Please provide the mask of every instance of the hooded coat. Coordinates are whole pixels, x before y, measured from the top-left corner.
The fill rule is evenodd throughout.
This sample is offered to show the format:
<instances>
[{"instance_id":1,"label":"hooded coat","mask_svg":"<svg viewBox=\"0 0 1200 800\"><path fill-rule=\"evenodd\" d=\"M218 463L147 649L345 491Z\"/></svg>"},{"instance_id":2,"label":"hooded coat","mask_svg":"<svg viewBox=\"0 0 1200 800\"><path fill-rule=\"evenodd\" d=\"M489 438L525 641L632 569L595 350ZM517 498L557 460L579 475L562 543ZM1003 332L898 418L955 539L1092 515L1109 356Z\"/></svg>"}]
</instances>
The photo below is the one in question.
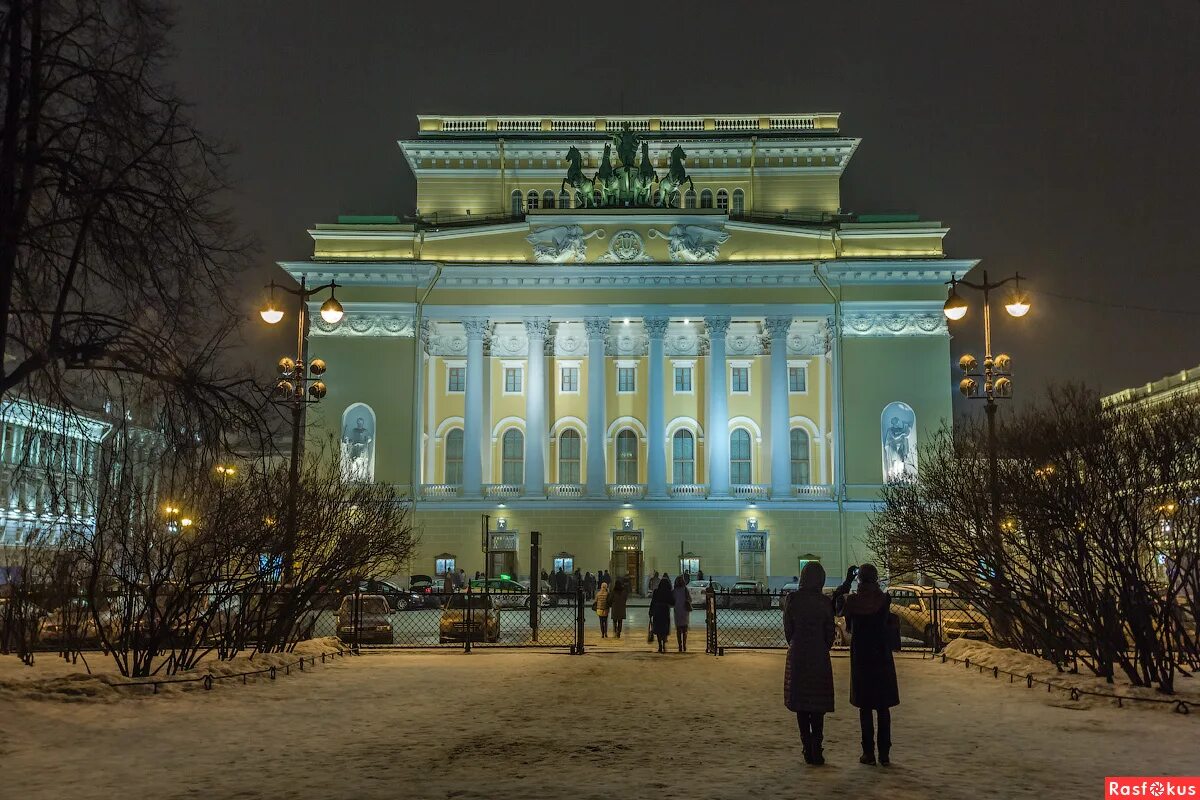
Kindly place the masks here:
<instances>
[{"instance_id":1,"label":"hooded coat","mask_svg":"<svg viewBox=\"0 0 1200 800\"><path fill-rule=\"evenodd\" d=\"M607 583L602 583L594 598L594 603L596 612L599 617L604 618L609 615L609 603L610 595Z\"/></svg>"},{"instance_id":2,"label":"hooded coat","mask_svg":"<svg viewBox=\"0 0 1200 800\"><path fill-rule=\"evenodd\" d=\"M690 598L686 584L681 583L673 588L674 622L677 628L684 628L689 627L689 620L692 609Z\"/></svg>"},{"instance_id":3,"label":"hooded coat","mask_svg":"<svg viewBox=\"0 0 1200 800\"><path fill-rule=\"evenodd\" d=\"M850 701L854 707L872 709L889 708L899 704L897 678L887 628L890 611L890 596L875 582L860 581L858 590L846 596L840 613L845 618L850 635L851 682ZM843 584L838 593L848 588L848 584Z\"/></svg>"},{"instance_id":4,"label":"hooded coat","mask_svg":"<svg viewBox=\"0 0 1200 800\"><path fill-rule=\"evenodd\" d=\"M792 712L832 712L834 708L834 686L829 651L836 636L832 601L822 593L825 581L825 571L819 563L811 561L805 565L799 580L799 589L788 594L783 619L785 637L789 644L784 681L785 706Z\"/></svg>"},{"instance_id":5,"label":"hooded coat","mask_svg":"<svg viewBox=\"0 0 1200 800\"><path fill-rule=\"evenodd\" d=\"M654 635L664 639L669 636L672 610L674 606L674 598L670 582L665 578L660 580L658 584L654 589L651 599L650 608L651 625Z\"/></svg>"},{"instance_id":6,"label":"hooded coat","mask_svg":"<svg viewBox=\"0 0 1200 800\"><path fill-rule=\"evenodd\" d=\"M622 582L613 588L608 595L608 602L610 617L613 621L623 621L627 614L626 610L629 591L626 585Z\"/></svg>"}]
</instances>

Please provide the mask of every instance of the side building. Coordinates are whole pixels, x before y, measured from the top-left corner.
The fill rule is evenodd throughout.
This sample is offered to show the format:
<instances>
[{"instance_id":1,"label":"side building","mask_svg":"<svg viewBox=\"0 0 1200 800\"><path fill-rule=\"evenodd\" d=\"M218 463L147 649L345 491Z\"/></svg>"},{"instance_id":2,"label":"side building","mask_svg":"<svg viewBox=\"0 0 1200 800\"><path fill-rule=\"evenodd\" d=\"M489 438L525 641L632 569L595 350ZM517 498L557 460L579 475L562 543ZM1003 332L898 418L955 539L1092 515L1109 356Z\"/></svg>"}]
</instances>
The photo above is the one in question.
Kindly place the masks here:
<instances>
[{"instance_id":1,"label":"side building","mask_svg":"<svg viewBox=\"0 0 1200 800\"><path fill-rule=\"evenodd\" d=\"M683 571L781 585L808 560L821 559L831 577L869 557L862 538L883 482L914 474L920 441L952 415L949 340L942 309L946 281L977 263L945 257L945 226L910 215L849 214L841 209L840 179L860 141L840 134L837 113L727 116L420 117L418 137L398 143L418 186L414 217L347 217L312 228L313 258L280 266L310 286L335 280L346 315L337 325L323 322L313 301L309 356L327 361L328 397L310 410L308 437L339 440L348 469L365 478L401 485L412 498L423 545L409 572L432 574L451 568L528 577L530 532L541 532L543 569L607 570L644 588L648 573Z\"/></svg>"}]
</instances>

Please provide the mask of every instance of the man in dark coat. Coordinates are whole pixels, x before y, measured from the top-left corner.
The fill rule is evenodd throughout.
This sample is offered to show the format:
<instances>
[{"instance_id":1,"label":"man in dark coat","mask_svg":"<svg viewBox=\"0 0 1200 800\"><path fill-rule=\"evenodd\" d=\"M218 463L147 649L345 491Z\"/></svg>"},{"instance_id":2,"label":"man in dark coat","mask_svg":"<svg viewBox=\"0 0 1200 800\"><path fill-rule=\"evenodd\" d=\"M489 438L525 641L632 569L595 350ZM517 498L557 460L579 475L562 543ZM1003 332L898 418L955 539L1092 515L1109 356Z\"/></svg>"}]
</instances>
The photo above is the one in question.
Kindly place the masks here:
<instances>
[{"instance_id":1,"label":"man in dark coat","mask_svg":"<svg viewBox=\"0 0 1200 800\"><path fill-rule=\"evenodd\" d=\"M829 652L834 640L835 628L832 603L824 596L825 572L819 562L810 561L803 567L798 589L788 594L783 618L785 637L789 645L784 684L785 706L796 714L801 736L805 763L819 765L825 764L822 752L824 714L834 710L834 686Z\"/></svg>"},{"instance_id":2,"label":"man in dark coat","mask_svg":"<svg viewBox=\"0 0 1200 800\"><path fill-rule=\"evenodd\" d=\"M851 566L842 585L834 592L834 604L846 621L851 638L851 682L850 703L859 709L863 752L859 762L866 764L876 764L875 748L878 744L879 764L890 764L891 729L890 708L899 704L897 680L888 630L890 611L890 596L881 590L876 566L864 563L861 568ZM878 736L876 741L872 712L878 717ZM857 575L858 590L850 594L850 586Z\"/></svg>"},{"instance_id":3,"label":"man in dark coat","mask_svg":"<svg viewBox=\"0 0 1200 800\"><path fill-rule=\"evenodd\" d=\"M658 653L666 653L666 641L669 636L671 615L674 607L674 597L671 584L667 577L662 577L653 592L649 608L652 631L658 642Z\"/></svg>"}]
</instances>

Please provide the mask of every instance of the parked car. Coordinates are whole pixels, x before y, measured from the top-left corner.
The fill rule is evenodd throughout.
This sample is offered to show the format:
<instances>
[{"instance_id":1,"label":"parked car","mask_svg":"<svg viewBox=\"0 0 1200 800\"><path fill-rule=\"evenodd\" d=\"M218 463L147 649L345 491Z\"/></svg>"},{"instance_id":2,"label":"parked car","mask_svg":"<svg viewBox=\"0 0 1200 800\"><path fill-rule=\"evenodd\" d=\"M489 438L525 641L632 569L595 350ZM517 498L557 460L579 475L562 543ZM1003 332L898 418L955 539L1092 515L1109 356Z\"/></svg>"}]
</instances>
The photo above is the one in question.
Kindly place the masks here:
<instances>
[{"instance_id":1,"label":"parked car","mask_svg":"<svg viewBox=\"0 0 1200 800\"><path fill-rule=\"evenodd\" d=\"M963 638L987 641L993 637L985 613L969 603L940 588L904 584L889 587L888 591L891 597L891 610L899 619L902 637L919 640L927 644L938 646L947 641L958 638ZM934 599L937 595L937 622L934 618Z\"/></svg>"},{"instance_id":2,"label":"parked car","mask_svg":"<svg viewBox=\"0 0 1200 800\"><path fill-rule=\"evenodd\" d=\"M450 596L442 613L439 626L439 642L443 643L453 640L463 640L497 642L500 636L500 611L491 594L473 593L469 595L465 593L456 593Z\"/></svg>"},{"instance_id":3,"label":"parked car","mask_svg":"<svg viewBox=\"0 0 1200 800\"><path fill-rule=\"evenodd\" d=\"M390 610L399 611L422 607L424 603L423 597L413 591L404 589L384 580L376 579L362 579L357 582L358 590L361 594L375 594L385 596ZM321 591L320 602L314 602L314 606L333 609L339 607L344 596L353 594L355 582L348 578L337 581Z\"/></svg>"},{"instance_id":4,"label":"parked car","mask_svg":"<svg viewBox=\"0 0 1200 800\"><path fill-rule=\"evenodd\" d=\"M706 601L706 593L710 586L714 592L721 592L725 591L719 582L708 580L694 580L688 583L687 588L691 602L694 608L700 609L704 608Z\"/></svg>"},{"instance_id":5,"label":"parked car","mask_svg":"<svg viewBox=\"0 0 1200 800\"><path fill-rule=\"evenodd\" d=\"M799 584L796 582L788 582L781 588L777 596L773 600L773 605L777 606L782 609L785 606L787 595L799 589Z\"/></svg>"},{"instance_id":6,"label":"parked car","mask_svg":"<svg viewBox=\"0 0 1200 800\"><path fill-rule=\"evenodd\" d=\"M469 582L472 592L485 592L490 594L498 607L507 608L529 608L530 590L525 584L508 578L491 578L489 579L474 579ZM550 604L550 597L542 592L539 596L539 604L544 607Z\"/></svg>"},{"instance_id":7,"label":"parked car","mask_svg":"<svg viewBox=\"0 0 1200 800\"><path fill-rule=\"evenodd\" d=\"M38 638L39 643L45 645L60 646L65 644L71 646L94 646L100 642L99 630L92 615L85 602L81 600L72 600L68 606L57 609L41 617Z\"/></svg>"},{"instance_id":8,"label":"parked car","mask_svg":"<svg viewBox=\"0 0 1200 800\"><path fill-rule=\"evenodd\" d=\"M415 574L410 577L409 591L422 599L417 607L430 608L440 608L445 600L441 594L441 582L436 584L431 576L422 574Z\"/></svg>"},{"instance_id":9,"label":"parked car","mask_svg":"<svg viewBox=\"0 0 1200 800\"><path fill-rule=\"evenodd\" d=\"M736 581L727 596L726 608L769 609L772 604L772 598L763 583L750 580Z\"/></svg>"},{"instance_id":10,"label":"parked car","mask_svg":"<svg viewBox=\"0 0 1200 800\"><path fill-rule=\"evenodd\" d=\"M364 594L358 596L359 604L357 639L354 612L355 595L345 595L337 612L337 636L344 641L365 644L393 644L393 629L389 618L390 608L386 597L379 594Z\"/></svg>"}]
</instances>

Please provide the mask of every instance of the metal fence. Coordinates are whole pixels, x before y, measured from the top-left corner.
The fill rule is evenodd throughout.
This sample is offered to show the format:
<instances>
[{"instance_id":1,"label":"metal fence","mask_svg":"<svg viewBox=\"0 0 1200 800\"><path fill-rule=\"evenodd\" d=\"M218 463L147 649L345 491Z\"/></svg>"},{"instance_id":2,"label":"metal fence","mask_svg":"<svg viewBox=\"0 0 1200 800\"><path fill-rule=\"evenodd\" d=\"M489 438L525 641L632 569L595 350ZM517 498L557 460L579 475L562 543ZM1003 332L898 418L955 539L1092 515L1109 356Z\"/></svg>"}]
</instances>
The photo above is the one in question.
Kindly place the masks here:
<instances>
[{"instance_id":1,"label":"metal fence","mask_svg":"<svg viewBox=\"0 0 1200 800\"><path fill-rule=\"evenodd\" d=\"M399 600L381 595L357 593L344 595L336 606L323 610L313 633L318 636L335 636L350 646L360 649L437 649L471 651L481 649L508 648L530 648L563 649L581 655L584 649L584 600L582 591L557 593L520 591L483 591L468 589L460 592L428 592Z\"/></svg>"},{"instance_id":2,"label":"metal fence","mask_svg":"<svg viewBox=\"0 0 1200 800\"><path fill-rule=\"evenodd\" d=\"M706 652L722 656L726 650L747 649L786 649L788 645L784 632L783 615L789 592L754 592L710 591L706 596ZM937 652L952 638L970 638L988 641L993 638L993 629L984 612L965 600L942 591L900 592L892 596L890 610L899 626L901 650ZM834 649L848 649L852 635L843 617L835 616ZM825 595L833 602L832 593L827 589Z\"/></svg>"}]
</instances>

